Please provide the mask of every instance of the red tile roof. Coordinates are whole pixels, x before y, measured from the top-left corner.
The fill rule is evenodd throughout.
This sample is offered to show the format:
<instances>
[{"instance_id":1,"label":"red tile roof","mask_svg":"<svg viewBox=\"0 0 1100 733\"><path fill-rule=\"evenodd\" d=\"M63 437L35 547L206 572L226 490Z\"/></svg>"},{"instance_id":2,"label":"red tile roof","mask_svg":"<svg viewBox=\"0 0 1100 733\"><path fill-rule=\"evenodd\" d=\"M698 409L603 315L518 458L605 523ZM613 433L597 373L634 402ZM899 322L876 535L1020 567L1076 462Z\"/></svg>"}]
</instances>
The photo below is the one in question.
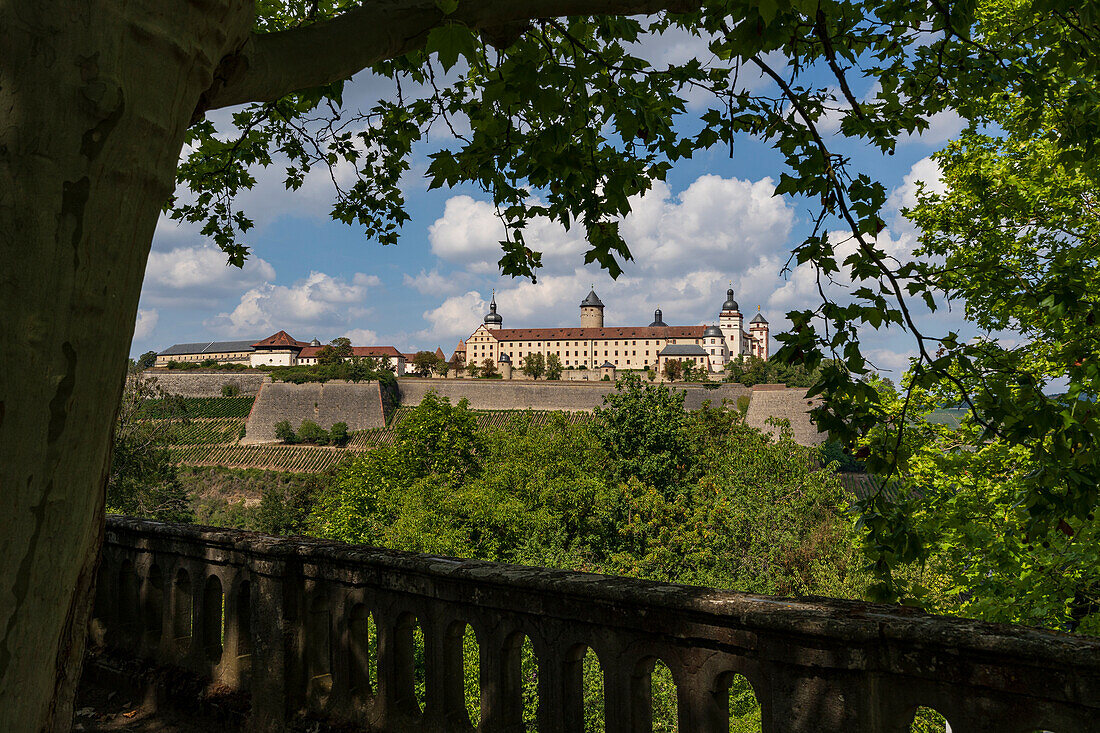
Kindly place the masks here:
<instances>
[{"instance_id":1,"label":"red tile roof","mask_svg":"<svg viewBox=\"0 0 1100 733\"><path fill-rule=\"evenodd\" d=\"M439 359L445 359L445 357L444 353L440 347L437 347L435 354Z\"/></svg>"},{"instance_id":2,"label":"red tile roof","mask_svg":"<svg viewBox=\"0 0 1100 733\"><path fill-rule=\"evenodd\" d=\"M392 358L403 356L394 346L354 346L352 350L353 355L359 357L374 357L389 356ZM299 358L315 358L324 347L307 346L299 353Z\"/></svg>"},{"instance_id":3,"label":"red tile roof","mask_svg":"<svg viewBox=\"0 0 1100 733\"><path fill-rule=\"evenodd\" d=\"M300 349L310 346L307 342L298 341L282 330L276 333L259 342L252 345L254 349L269 348L295 348Z\"/></svg>"},{"instance_id":4,"label":"red tile roof","mask_svg":"<svg viewBox=\"0 0 1100 733\"><path fill-rule=\"evenodd\" d=\"M539 340L543 341L566 340L641 339L702 338L705 326L633 327L573 328L498 329L489 331L499 341Z\"/></svg>"}]
</instances>

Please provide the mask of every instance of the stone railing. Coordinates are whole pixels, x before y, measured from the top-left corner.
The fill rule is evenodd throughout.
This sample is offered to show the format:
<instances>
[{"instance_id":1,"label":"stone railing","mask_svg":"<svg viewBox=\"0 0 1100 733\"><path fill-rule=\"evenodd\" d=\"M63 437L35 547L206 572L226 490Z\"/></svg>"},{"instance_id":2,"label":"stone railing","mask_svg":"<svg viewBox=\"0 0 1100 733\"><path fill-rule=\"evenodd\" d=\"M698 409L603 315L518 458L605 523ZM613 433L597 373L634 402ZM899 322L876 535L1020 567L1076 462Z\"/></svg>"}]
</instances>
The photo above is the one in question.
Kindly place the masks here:
<instances>
[{"instance_id":1,"label":"stone railing","mask_svg":"<svg viewBox=\"0 0 1100 733\"><path fill-rule=\"evenodd\" d=\"M728 688L735 675L744 675L755 690L765 732L907 732L917 706L933 707L948 719L954 733L1047 731L1077 733L1100 731L1100 641L1016 627L996 626L835 599L792 600L578 573L459 560L308 540L109 517L91 641L160 665L177 665L251 697L251 726L274 731L300 713L353 722L378 731L524 731L520 649L528 639L537 658L538 731L582 731L582 659L589 649L597 654L603 673L606 731L651 731L651 672L658 661L667 665L676 686L678 729L684 733L728 730ZM468 623L476 634L480 680L481 722L470 723L463 684L463 633ZM413 653L415 627L422 631L423 655ZM422 704L413 687L423 679Z\"/></svg>"}]
</instances>

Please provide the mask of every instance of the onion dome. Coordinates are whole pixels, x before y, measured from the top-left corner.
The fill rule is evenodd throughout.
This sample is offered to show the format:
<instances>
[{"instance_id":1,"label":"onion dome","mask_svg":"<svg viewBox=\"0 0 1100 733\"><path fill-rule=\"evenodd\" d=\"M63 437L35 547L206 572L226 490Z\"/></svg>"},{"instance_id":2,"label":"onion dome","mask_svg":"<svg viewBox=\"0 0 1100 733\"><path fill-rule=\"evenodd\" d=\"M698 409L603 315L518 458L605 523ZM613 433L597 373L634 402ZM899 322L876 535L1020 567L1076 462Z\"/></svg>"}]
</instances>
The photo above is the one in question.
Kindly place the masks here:
<instances>
[{"instance_id":1,"label":"onion dome","mask_svg":"<svg viewBox=\"0 0 1100 733\"><path fill-rule=\"evenodd\" d=\"M484 318L484 323L487 325L491 324L498 325L502 324L502 317L497 312L497 305L495 302L495 291L490 304L490 311Z\"/></svg>"},{"instance_id":2,"label":"onion dome","mask_svg":"<svg viewBox=\"0 0 1100 733\"><path fill-rule=\"evenodd\" d=\"M718 326L714 325L709 325L705 330L703 336L705 337L724 338L724 334Z\"/></svg>"},{"instance_id":3,"label":"onion dome","mask_svg":"<svg viewBox=\"0 0 1100 733\"><path fill-rule=\"evenodd\" d=\"M739 311L739 306L734 297L734 290L730 287L727 291L727 299L723 304L721 310L724 311Z\"/></svg>"},{"instance_id":4,"label":"onion dome","mask_svg":"<svg viewBox=\"0 0 1100 733\"><path fill-rule=\"evenodd\" d=\"M317 347L321 346L321 344L317 338L315 338L310 342L310 346Z\"/></svg>"},{"instance_id":5,"label":"onion dome","mask_svg":"<svg viewBox=\"0 0 1100 733\"><path fill-rule=\"evenodd\" d=\"M657 308L654 312L654 321L650 325L650 327L667 327L667 324L663 320L663 314L661 309Z\"/></svg>"},{"instance_id":6,"label":"onion dome","mask_svg":"<svg viewBox=\"0 0 1100 733\"><path fill-rule=\"evenodd\" d=\"M603 308L604 304L595 293L593 288L583 301L580 303L580 307L594 307Z\"/></svg>"}]
</instances>

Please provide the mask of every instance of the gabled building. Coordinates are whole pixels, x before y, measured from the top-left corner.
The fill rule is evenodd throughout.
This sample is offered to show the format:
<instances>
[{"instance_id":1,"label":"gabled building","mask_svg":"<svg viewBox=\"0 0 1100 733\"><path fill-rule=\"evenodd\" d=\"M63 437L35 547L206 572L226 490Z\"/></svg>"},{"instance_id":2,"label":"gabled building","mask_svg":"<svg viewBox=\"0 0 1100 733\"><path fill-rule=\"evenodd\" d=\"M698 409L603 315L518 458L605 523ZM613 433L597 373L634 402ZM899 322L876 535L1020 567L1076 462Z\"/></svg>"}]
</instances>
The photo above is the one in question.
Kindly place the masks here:
<instances>
[{"instance_id":1,"label":"gabled building","mask_svg":"<svg viewBox=\"0 0 1100 733\"><path fill-rule=\"evenodd\" d=\"M171 361L191 363L196 363L212 359L220 363L248 363L253 350L254 339L247 340L221 341L175 344L157 354L155 366L164 368Z\"/></svg>"}]
</instances>

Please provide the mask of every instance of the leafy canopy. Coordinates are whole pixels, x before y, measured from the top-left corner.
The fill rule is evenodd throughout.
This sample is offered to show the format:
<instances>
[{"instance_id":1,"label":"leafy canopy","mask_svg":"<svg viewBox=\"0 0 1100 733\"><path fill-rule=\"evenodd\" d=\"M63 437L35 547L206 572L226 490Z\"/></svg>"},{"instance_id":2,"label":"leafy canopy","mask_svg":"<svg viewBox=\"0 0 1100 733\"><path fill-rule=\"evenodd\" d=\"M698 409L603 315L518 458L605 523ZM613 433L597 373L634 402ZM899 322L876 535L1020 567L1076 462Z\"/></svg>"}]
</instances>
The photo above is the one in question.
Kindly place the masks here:
<instances>
[{"instance_id":1,"label":"leafy canopy","mask_svg":"<svg viewBox=\"0 0 1100 733\"><path fill-rule=\"evenodd\" d=\"M1100 386L1094 351L1096 151L1100 135L1100 16L1094 4L1051 0L980 0L922 3L898 0L701 0L648 16L541 18L476 33L455 19L465 0L440 0L439 21L422 48L370 69L390 92L367 110L341 110L342 82L241 108L226 131L201 118L189 128L189 156L178 168L179 183L191 192L170 205L172 216L196 222L239 266L249 251L242 237L253 225L234 200L255 183L255 167L284 165L287 188L300 188L310 170L332 168L336 192L331 214L382 244L394 244L407 217L400 179L433 130L448 132L426 169L430 187L473 184L491 196L503 223L501 273L535 279L543 254L523 237L526 225L536 215L582 229L589 245L584 257L616 276L632 255L618 227L633 198L665 178L676 161L709 150L736 152L736 142L747 135L772 146L783 159L776 190L811 209L813 229L792 251L791 264L809 264L823 283L836 278L853 283L850 300L836 302L823 293L820 306L787 314L794 327L780 337L779 359L819 373L811 391L824 397L818 423L849 445L875 427L886 410L879 393L865 378L873 369L860 347L861 331L901 327L913 336L916 384L948 383L990 436L1023 448L1035 464L1020 486L1032 536L1087 516L1097 504L1096 416L1077 400L1094 401ZM872 154L890 156L900 136L927 129L931 116L951 109L969 122L966 142L939 160L950 168L953 154L967 155L973 176L946 174L949 188L972 203L951 215L948 207L916 216L930 238L915 261L897 261L879 241L887 189L832 146L824 122ZM947 299L962 300L975 323L1049 338L1049 349L1014 349L921 330L914 307L940 308ZM272 2L258 4L257 27L265 32L306 25L340 14L351 2ZM666 65L647 58L646 36L675 30L705 41L711 55ZM1055 379L1068 384L1069 405L1045 396ZM889 480L900 467L897 453L885 453L879 465ZM747 73L762 75L767 83L749 88L743 82ZM960 242L964 261L950 258L947 243ZM897 597L904 591L886 581L882 596ZM686 102L704 100L697 115ZM873 91L859 98L854 83Z\"/></svg>"}]
</instances>

